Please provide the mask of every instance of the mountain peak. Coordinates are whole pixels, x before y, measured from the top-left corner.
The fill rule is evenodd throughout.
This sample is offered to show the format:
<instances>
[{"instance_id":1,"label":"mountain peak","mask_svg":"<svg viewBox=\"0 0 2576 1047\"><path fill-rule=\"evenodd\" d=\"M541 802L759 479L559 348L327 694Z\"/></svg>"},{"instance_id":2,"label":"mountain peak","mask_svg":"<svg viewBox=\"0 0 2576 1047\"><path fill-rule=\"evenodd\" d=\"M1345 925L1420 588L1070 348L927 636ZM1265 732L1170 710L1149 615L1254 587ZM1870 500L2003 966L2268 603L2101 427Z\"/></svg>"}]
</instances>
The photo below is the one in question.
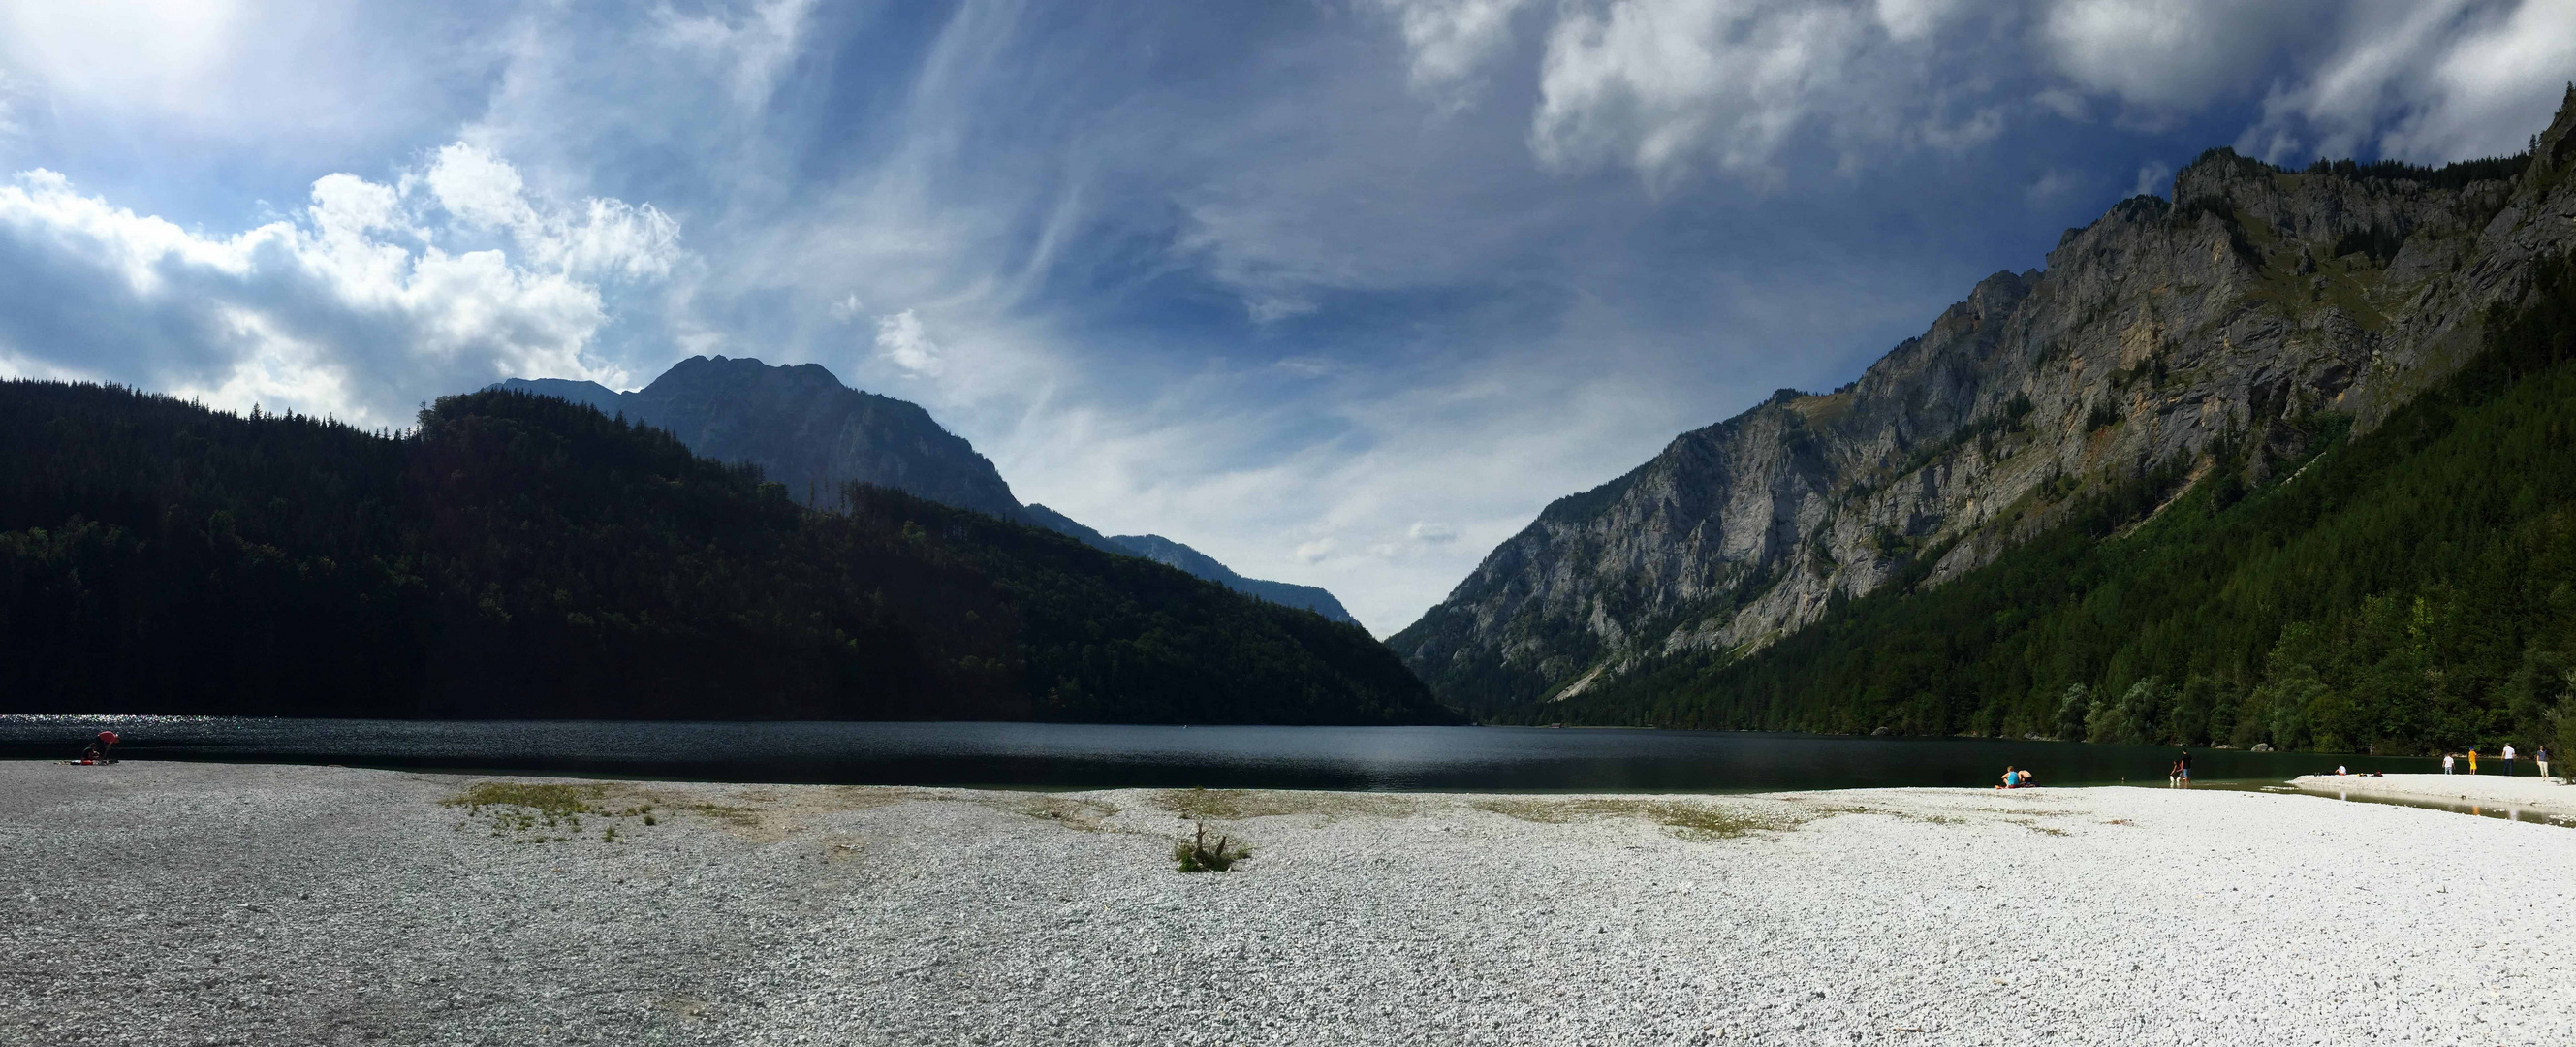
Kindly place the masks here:
<instances>
[{"instance_id":1,"label":"mountain peak","mask_svg":"<svg viewBox=\"0 0 2576 1047\"><path fill-rule=\"evenodd\" d=\"M2576 246L2576 95L2532 154L2425 167L2393 162L2321 162L2295 172L2215 148L2177 174L2173 201L2133 196L2058 244L2045 271L1995 273L1831 396L1779 398L1676 438L1656 457L1602 486L1559 499L1497 548L1442 602L1388 642L1451 703L1475 711L1572 695L1678 656L1734 657L1762 649L1856 598L1891 587L1937 587L2068 518L2085 500L2171 474L2183 485L2227 472L2249 487L2310 447L2317 413L2338 414L2364 432L2473 354L2481 315L2523 293L2534 265Z\"/></svg>"}]
</instances>

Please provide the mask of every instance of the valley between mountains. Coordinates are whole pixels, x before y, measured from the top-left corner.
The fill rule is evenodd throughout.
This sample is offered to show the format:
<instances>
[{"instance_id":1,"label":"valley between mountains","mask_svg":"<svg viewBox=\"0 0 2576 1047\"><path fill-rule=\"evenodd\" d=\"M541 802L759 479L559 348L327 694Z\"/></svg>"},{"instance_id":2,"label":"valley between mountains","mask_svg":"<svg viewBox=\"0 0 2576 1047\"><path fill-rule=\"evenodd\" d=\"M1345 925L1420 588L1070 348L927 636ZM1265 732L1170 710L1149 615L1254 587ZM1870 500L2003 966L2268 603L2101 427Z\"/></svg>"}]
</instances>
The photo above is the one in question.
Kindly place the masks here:
<instances>
[{"instance_id":1,"label":"valley between mountains","mask_svg":"<svg viewBox=\"0 0 2576 1047\"><path fill-rule=\"evenodd\" d=\"M27 380L0 386L0 676L14 711L513 717L1028 719L1222 723L1572 723L2298 747L2407 753L2514 738L2576 738L2576 129L2574 88L2526 153L2436 167L2336 162L2286 169L2214 149L2175 175L2171 198L2135 196L2059 239L2042 269L1996 273L1841 389L1780 392L1736 417L1685 434L1629 473L1550 504L1413 625L1378 643L1322 588L1245 577L1169 536L1109 536L1015 494L990 461L915 404L850 388L821 366L696 356L639 390L521 377L428 406L413 431L375 434L291 414L239 417L120 388Z\"/></svg>"}]
</instances>

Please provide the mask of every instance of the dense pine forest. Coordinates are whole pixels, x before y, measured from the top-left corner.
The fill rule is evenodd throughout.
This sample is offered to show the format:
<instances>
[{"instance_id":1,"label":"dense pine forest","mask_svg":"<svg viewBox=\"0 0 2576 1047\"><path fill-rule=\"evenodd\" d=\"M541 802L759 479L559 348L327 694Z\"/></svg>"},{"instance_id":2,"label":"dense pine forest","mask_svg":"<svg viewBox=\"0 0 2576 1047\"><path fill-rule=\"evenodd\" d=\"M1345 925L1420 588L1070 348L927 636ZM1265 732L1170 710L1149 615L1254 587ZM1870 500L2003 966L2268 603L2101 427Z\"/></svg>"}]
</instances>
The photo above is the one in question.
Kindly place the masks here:
<instances>
[{"instance_id":1,"label":"dense pine forest","mask_svg":"<svg viewBox=\"0 0 2576 1047\"><path fill-rule=\"evenodd\" d=\"M2576 267L2548 265L2524 308L2488 315L2485 350L2462 371L2358 438L2347 439L2344 416L2318 413L2292 423L2304 433L2249 434L2205 463L2173 462L2128 485L2078 498L2061 526L1980 569L1937 587L1920 584L1942 549L1927 550L1906 578L1747 658L1680 658L1573 701L1521 707L1505 719L1724 728L1991 735L2407 753L2545 740L2576 752ZM2306 459L2265 463L2270 482L2249 487L2253 459L2271 447L2305 445Z\"/></svg>"},{"instance_id":2,"label":"dense pine forest","mask_svg":"<svg viewBox=\"0 0 2576 1047\"><path fill-rule=\"evenodd\" d=\"M852 487L837 513L804 509L754 471L695 458L672 436L558 400L497 391L447 398L421 412L417 430L394 437L300 416L222 414L170 398L89 384L0 382L0 713L42 712L536 718L1033 719L1126 722L1416 723L1453 721L1394 656L1357 627L1251 599L1146 560L1111 555L1058 535L876 488Z\"/></svg>"}]
</instances>

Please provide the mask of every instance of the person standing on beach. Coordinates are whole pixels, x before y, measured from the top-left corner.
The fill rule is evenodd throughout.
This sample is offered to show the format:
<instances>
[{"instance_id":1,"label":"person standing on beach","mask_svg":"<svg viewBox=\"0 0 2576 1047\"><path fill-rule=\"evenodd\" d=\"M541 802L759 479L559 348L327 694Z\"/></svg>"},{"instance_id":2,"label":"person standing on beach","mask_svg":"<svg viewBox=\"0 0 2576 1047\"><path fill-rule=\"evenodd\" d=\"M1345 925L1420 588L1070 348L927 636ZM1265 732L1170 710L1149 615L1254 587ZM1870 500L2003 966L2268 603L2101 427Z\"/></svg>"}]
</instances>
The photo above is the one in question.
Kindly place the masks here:
<instances>
[{"instance_id":1,"label":"person standing on beach","mask_svg":"<svg viewBox=\"0 0 2576 1047\"><path fill-rule=\"evenodd\" d=\"M2473 747L2467 752L2468 773L2474 775L2478 773L2477 767L2478 751Z\"/></svg>"},{"instance_id":2,"label":"person standing on beach","mask_svg":"<svg viewBox=\"0 0 2576 1047\"><path fill-rule=\"evenodd\" d=\"M2501 756L2505 763L2507 776L2512 776L2516 754L2515 747L2508 742L2501 751Z\"/></svg>"},{"instance_id":3,"label":"person standing on beach","mask_svg":"<svg viewBox=\"0 0 2576 1047\"><path fill-rule=\"evenodd\" d=\"M2546 747L2542 745L2535 750L2534 759L2540 776L2547 785L2549 774L2548 768L2549 756Z\"/></svg>"},{"instance_id":4,"label":"person standing on beach","mask_svg":"<svg viewBox=\"0 0 2576 1047\"><path fill-rule=\"evenodd\" d=\"M2181 787L2189 788L2191 775L2191 755L2187 749L2181 751L2179 759L2176 765L2175 773Z\"/></svg>"},{"instance_id":5,"label":"person standing on beach","mask_svg":"<svg viewBox=\"0 0 2576 1047\"><path fill-rule=\"evenodd\" d=\"M2454 766L2454 755L2446 753L2442 759L2442 767L2445 774L2447 775L2455 773Z\"/></svg>"}]
</instances>

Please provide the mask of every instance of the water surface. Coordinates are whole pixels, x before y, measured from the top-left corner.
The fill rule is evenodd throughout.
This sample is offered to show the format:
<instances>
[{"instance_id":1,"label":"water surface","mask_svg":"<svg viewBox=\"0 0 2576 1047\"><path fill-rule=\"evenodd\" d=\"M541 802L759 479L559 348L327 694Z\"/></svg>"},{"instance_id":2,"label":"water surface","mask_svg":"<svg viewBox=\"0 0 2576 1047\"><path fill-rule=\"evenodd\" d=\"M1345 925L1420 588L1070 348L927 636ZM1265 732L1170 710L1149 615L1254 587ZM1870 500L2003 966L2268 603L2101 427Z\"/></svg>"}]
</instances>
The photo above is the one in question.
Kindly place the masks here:
<instances>
[{"instance_id":1,"label":"water surface","mask_svg":"<svg viewBox=\"0 0 2576 1047\"><path fill-rule=\"evenodd\" d=\"M408 721L244 718L0 716L0 758L71 758L98 729L118 730L123 758L308 763L419 769L547 771L593 775L752 782L1065 788L1178 787L1428 791L1614 792L1736 792L1902 786L1982 786L1994 783L2006 764L2032 769L2038 785L2163 784L2174 748L1981 739L1904 739L1747 732L1481 727L1203 727L1005 723L692 723L591 721ZM2431 759L2194 749L2198 781L2279 781L2344 765L2356 771L2425 772L2438 766Z\"/></svg>"}]
</instances>

